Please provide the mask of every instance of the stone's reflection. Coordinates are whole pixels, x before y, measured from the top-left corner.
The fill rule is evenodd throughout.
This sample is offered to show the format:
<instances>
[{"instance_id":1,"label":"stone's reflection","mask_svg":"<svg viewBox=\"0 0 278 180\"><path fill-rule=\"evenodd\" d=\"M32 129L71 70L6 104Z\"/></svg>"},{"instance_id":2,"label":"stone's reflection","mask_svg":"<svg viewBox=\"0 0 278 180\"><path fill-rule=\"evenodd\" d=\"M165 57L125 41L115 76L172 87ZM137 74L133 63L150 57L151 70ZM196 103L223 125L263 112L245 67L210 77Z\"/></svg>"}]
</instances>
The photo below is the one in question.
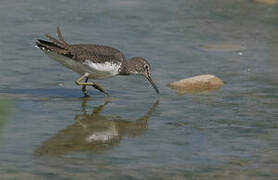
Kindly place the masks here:
<instances>
[{"instance_id":1,"label":"stone's reflection","mask_svg":"<svg viewBox=\"0 0 278 180\"><path fill-rule=\"evenodd\" d=\"M61 155L73 152L96 151L103 151L108 149L119 144L123 136L128 136L133 137L138 136L144 133L148 126L148 120L152 114L159 102L158 100L154 103L147 113L142 117L134 121L123 120L119 117L104 116L100 114L103 109L108 103L108 102L95 108L91 114L87 114L86 107L87 99L84 99L82 104L83 114L76 115L75 119L75 123L58 132L57 134L46 141L39 147L35 150L35 154L40 155Z\"/></svg>"}]
</instances>

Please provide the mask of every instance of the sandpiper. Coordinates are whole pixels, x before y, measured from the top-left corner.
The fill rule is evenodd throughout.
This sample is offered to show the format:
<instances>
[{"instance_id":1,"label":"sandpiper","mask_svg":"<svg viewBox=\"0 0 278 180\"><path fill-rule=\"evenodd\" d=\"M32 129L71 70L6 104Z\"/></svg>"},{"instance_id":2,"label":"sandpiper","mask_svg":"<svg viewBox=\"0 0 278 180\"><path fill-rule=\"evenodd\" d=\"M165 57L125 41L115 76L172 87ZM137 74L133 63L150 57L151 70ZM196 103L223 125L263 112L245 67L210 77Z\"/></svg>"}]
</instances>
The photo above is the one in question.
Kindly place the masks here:
<instances>
[{"instance_id":1,"label":"sandpiper","mask_svg":"<svg viewBox=\"0 0 278 180\"><path fill-rule=\"evenodd\" d=\"M150 75L150 71L151 67L147 60L142 57L134 57L128 60L126 60L124 55L118 50L114 48L108 46L93 44L68 44L63 38L59 26L57 28L57 32L58 40L47 34L46 33L46 37L51 41L40 40L42 39L37 39L36 46L42 50L46 54L51 58L57 61L66 67L80 74L82 76L74 82L79 86L82 86L82 91L84 96L88 96L86 86L92 86L107 95L108 95L107 91L103 87L98 84L94 82L88 82L89 79L105 79L110 78L117 75L127 75L136 74L145 76L146 78L151 84L157 93L160 93L157 87L153 81ZM84 83L81 81L85 79Z\"/></svg>"}]
</instances>

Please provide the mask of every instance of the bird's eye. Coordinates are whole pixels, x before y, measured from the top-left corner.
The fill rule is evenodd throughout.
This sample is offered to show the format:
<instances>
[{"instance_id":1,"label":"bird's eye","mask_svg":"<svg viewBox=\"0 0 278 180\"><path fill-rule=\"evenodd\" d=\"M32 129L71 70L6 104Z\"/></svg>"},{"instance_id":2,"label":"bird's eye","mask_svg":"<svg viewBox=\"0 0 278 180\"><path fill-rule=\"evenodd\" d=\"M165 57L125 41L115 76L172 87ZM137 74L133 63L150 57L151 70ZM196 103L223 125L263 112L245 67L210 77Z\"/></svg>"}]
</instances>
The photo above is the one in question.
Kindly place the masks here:
<instances>
[{"instance_id":1,"label":"bird's eye","mask_svg":"<svg viewBox=\"0 0 278 180\"><path fill-rule=\"evenodd\" d=\"M148 65L144 65L144 68L145 70L149 70L149 66Z\"/></svg>"}]
</instances>

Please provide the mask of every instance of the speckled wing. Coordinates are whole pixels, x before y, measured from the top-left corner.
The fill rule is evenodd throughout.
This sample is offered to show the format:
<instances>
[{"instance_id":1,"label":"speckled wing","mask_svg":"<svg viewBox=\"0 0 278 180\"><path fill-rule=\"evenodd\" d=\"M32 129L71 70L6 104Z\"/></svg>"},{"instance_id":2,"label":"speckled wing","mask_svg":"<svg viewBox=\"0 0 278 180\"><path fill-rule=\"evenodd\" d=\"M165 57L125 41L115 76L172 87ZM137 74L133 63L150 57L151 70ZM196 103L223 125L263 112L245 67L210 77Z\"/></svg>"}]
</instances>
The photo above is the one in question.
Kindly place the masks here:
<instances>
[{"instance_id":1,"label":"speckled wing","mask_svg":"<svg viewBox=\"0 0 278 180\"><path fill-rule=\"evenodd\" d=\"M118 64L119 63L121 63L126 60L125 59L124 55L118 50L114 48L106 46L101 45L89 44L72 44L74 45L70 45L68 51L67 56L71 55L72 56L71 58L77 61L82 62L86 61L90 61L94 63L103 63L110 62Z\"/></svg>"},{"instance_id":2,"label":"speckled wing","mask_svg":"<svg viewBox=\"0 0 278 180\"><path fill-rule=\"evenodd\" d=\"M59 27L57 27L57 32L58 40L51 36L47 34L46 33L46 37L51 41L47 41L39 39L37 40L36 44L41 50L54 52L59 55L62 55L72 59L80 62L89 61L93 63L99 63L112 62L118 64L122 63L125 59L124 55L118 50L114 48L106 46L93 44L69 44L64 40Z\"/></svg>"}]
</instances>

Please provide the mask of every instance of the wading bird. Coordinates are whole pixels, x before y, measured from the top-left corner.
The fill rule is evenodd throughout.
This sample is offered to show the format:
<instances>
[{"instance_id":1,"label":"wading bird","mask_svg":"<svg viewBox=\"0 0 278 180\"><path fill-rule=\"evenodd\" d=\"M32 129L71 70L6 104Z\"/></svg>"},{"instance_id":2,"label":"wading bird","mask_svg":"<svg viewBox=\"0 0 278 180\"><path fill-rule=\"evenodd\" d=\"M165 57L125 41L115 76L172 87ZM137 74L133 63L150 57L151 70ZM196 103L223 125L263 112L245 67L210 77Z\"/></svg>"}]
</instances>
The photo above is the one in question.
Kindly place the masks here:
<instances>
[{"instance_id":1,"label":"wading bird","mask_svg":"<svg viewBox=\"0 0 278 180\"><path fill-rule=\"evenodd\" d=\"M89 79L105 79L113 77L117 75L129 75L133 74L142 75L149 81L157 93L160 93L157 87L153 81L150 75L150 71L151 67L147 60L142 57L134 57L128 60L126 60L124 55L118 50L114 48L102 45L92 44L68 44L63 38L59 27L57 27L57 33L58 39L56 39L46 33L46 37L50 40L48 41L37 39L36 46L42 50L46 54L51 58L57 61L66 67L80 74L82 76L74 82L79 86L82 86L82 91L84 96L88 96L86 86L92 86L107 95L108 95L107 91L100 85L94 82L88 82Z\"/></svg>"}]
</instances>

